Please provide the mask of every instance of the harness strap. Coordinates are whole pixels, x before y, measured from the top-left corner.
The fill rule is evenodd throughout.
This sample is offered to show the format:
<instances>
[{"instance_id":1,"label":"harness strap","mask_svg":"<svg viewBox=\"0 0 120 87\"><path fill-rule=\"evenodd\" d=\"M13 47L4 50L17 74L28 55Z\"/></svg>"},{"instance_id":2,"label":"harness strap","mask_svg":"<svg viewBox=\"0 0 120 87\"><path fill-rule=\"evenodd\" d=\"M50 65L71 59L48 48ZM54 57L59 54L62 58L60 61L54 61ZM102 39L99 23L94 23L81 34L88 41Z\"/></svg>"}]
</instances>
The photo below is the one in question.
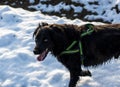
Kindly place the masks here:
<instances>
[{"instance_id":1,"label":"harness strap","mask_svg":"<svg viewBox=\"0 0 120 87\"><path fill-rule=\"evenodd\" d=\"M63 51L60 55L68 54L72 54L80 52L79 51L79 49L75 49L77 50L73 50Z\"/></svg>"},{"instance_id":2,"label":"harness strap","mask_svg":"<svg viewBox=\"0 0 120 87\"><path fill-rule=\"evenodd\" d=\"M84 64L84 60L83 49L81 41L79 41L79 49L81 60L81 64L83 65Z\"/></svg>"},{"instance_id":3,"label":"harness strap","mask_svg":"<svg viewBox=\"0 0 120 87\"><path fill-rule=\"evenodd\" d=\"M83 54L82 44L80 40L79 43L80 55L84 55Z\"/></svg>"},{"instance_id":4,"label":"harness strap","mask_svg":"<svg viewBox=\"0 0 120 87\"><path fill-rule=\"evenodd\" d=\"M87 27L87 30L81 34L81 37L83 37L90 34L94 31L93 26L92 24L88 24L84 25Z\"/></svg>"},{"instance_id":5,"label":"harness strap","mask_svg":"<svg viewBox=\"0 0 120 87\"><path fill-rule=\"evenodd\" d=\"M73 54L79 52L79 49L73 50L70 49L77 43L77 41L73 41L71 45L64 51L59 55L68 54Z\"/></svg>"},{"instance_id":6,"label":"harness strap","mask_svg":"<svg viewBox=\"0 0 120 87\"><path fill-rule=\"evenodd\" d=\"M73 41L73 43L65 50L70 50L77 42L78 41Z\"/></svg>"},{"instance_id":7,"label":"harness strap","mask_svg":"<svg viewBox=\"0 0 120 87\"><path fill-rule=\"evenodd\" d=\"M84 64L84 60L83 49L81 40L79 40L79 49L77 49L71 50L74 45L77 44L78 41L74 41L68 46L66 50L61 53L60 52L60 56L66 54L71 54L78 53L79 51L81 59L81 63ZM79 36L81 37L85 37L83 36L89 35L94 31L93 26L92 24L87 24L85 25L87 28L88 29Z\"/></svg>"}]
</instances>

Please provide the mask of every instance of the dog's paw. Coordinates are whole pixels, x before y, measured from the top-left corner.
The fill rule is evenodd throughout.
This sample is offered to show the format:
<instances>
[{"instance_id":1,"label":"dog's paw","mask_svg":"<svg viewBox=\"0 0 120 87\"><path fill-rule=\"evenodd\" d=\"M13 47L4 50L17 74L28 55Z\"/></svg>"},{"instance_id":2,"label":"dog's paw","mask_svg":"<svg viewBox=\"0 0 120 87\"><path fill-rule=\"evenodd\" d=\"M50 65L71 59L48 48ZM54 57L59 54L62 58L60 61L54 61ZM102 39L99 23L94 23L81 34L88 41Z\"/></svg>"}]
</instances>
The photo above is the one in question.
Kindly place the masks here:
<instances>
[{"instance_id":1,"label":"dog's paw","mask_svg":"<svg viewBox=\"0 0 120 87\"><path fill-rule=\"evenodd\" d=\"M80 76L92 76L91 72L88 70L84 70L86 71L81 71Z\"/></svg>"}]
</instances>

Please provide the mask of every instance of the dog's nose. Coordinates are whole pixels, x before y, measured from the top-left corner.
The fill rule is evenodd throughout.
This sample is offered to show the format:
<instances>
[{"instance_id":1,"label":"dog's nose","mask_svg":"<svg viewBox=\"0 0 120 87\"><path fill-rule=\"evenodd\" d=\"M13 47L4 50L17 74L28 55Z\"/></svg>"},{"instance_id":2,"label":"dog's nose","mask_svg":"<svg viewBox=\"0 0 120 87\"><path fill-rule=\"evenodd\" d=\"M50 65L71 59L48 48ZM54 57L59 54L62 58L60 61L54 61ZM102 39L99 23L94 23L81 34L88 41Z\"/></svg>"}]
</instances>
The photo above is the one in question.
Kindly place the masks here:
<instances>
[{"instance_id":1,"label":"dog's nose","mask_svg":"<svg viewBox=\"0 0 120 87\"><path fill-rule=\"evenodd\" d=\"M39 54L39 52L35 50L33 50L34 55L35 54Z\"/></svg>"}]
</instances>

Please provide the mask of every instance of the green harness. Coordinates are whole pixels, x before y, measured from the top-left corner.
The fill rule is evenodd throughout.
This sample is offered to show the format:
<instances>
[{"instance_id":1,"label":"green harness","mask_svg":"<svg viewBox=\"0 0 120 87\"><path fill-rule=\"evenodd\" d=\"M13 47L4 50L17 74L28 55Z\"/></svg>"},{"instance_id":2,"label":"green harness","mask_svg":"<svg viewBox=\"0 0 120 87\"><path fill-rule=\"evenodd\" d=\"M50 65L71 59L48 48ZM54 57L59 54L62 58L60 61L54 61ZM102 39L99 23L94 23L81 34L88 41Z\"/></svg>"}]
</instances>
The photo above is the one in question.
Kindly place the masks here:
<instances>
[{"instance_id":1,"label":"green harness","mask_svg":"<svg viewBox=\"0 0 120 87\"><path fill-rule=\"evenodd\" d=\"M81 63L84 64L83 59L84 61L83 49L82 45L81 40L77 41L73 41L72 44L69 45L65 51L61 52L60 56L63 55L68 54L72 54L80 52L78 53L80 53ZM80 38L85 37L83 36L89 35L94 31L93 26L95 26L91 24L87 24L85 25L86 29L80 36ZM73 49L72 51L73 46L77 44L78 42L79 44L79 49Z\"/></svg>"}]
</instances>

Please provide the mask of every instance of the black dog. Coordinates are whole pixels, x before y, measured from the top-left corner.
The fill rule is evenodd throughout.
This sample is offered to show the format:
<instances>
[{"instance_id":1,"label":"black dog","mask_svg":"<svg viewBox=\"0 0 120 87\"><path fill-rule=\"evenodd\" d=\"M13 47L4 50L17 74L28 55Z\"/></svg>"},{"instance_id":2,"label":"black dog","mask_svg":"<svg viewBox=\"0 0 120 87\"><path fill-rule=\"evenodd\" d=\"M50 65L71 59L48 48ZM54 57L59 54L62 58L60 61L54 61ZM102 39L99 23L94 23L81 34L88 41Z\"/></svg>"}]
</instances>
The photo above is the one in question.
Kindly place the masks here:
<instances>
[{"instance_id":1,"label":"black dog","mask_svg":"<svg viewBox=\"0 0 120 87\"><path fill-rule=\"evenodd\" d=\"M85 67L90 66L97 66L97 65L105 63L108 60L112 59L112 57L118 58L120 54L120 24L116 24L100 25L96 25L88 24L80 26L74 25L60 24L62 25L56 24L52 24L42 23L42 24L38 26L33 35L34 35L36 44L36 46L34 49L34 53L35 55L39 55L38 60L41 61L45 58L48 52L51 51L52 54L57 57L58 61L60 61L70 72L70 80L69 87L75 87L78 80L79 80L79 76L91 76L91 73L88 71L84 71L81 69L81 65L84 65Z\"/></svg>"}]
</instances>

